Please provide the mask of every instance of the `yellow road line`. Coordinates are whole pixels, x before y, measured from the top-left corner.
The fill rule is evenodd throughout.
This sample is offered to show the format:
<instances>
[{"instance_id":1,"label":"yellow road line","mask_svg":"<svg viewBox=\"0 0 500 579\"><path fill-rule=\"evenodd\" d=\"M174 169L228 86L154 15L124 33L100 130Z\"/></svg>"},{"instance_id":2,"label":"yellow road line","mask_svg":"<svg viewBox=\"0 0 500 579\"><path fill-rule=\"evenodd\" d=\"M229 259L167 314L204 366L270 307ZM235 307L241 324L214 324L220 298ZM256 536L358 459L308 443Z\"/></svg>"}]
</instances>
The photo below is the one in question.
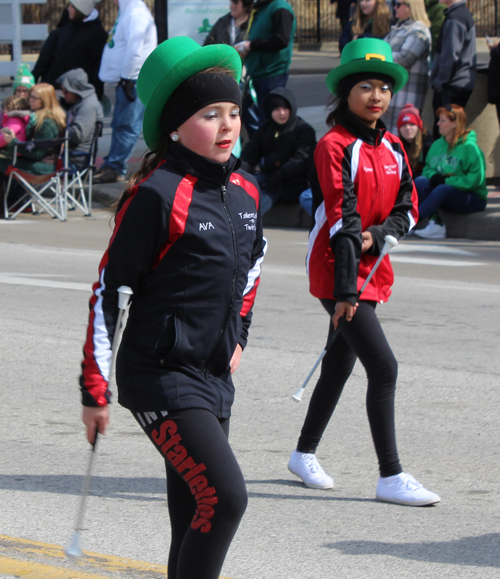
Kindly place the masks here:
<instances>
[{"instance_id":1,"label":"yellow road line","mask_svg":"<svg viewBox=\"0 0 500 579\"><path fill-rule=\"evenodd\" d=\"M28 579L107 579L118 576L123 578L144 579L165 579L167 575L167 566L153 564L135 560L96 553L86 552L84 557L77 559L67 559L61 546L7 536L0 534L0 573L13 575Z\"/></svg>"},{"instance_id":2,"label":"yellow road line","mask_svg":"<svg viewBox=\"0 0 500 579\"><path fill-rule=\"evenodd\" d=\"M97 575L93 573L81 572L54 566L23 561L16 559L12 559L5 557L0 557L0 573L28 579L108 579L110 576L105 577L101 575Z\"/></svg>"}]
</instances>

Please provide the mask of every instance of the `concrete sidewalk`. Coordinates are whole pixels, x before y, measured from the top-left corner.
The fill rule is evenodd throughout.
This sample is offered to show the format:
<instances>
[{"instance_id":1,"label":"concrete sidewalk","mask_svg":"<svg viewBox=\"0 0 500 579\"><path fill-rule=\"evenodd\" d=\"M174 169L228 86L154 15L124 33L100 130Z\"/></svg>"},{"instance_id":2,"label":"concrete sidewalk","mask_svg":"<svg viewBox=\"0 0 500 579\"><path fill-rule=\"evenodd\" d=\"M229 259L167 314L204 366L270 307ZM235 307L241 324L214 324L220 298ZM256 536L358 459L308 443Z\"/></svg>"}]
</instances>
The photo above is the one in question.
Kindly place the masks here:
<instances>
[{"instance_id":1,"label":"concrete sidewalk","mask_svg":"<svg viewBox=\"0 0 500 579\"><path fill-rule=\"evenodd\" d=\"M488 208L481 213L471 215L443 214L449 237L496 241L500 241L500 188L489 186ZM341 63L337 43L331 43L323 43L319 49L309 50L303 45L295 45L289 75L319 75L326 74ZM278 204L267 213L263 222L268 226L310 228L311 218L297 205L287 206ZM105 206L114 202L122 193L125 187L123 182L94 186L94 200L97 206ZM323 106L299 107L298 114L315 128L318 140L326 132L327 128L324 122ZM99 141L98 167L109 149L111 140L111 115L105 118L103 134ZM147 148L141 136L135 147L129 165L131 173L139 168L142 156ZM484 38L477 39L478 63L485 68L489 60L489 52ZM0 99L10 94L10 86L1 86L10 79L0 77ZM114 87L106 87L107 96L114 102Z\"/></svg>"}]
</instances>

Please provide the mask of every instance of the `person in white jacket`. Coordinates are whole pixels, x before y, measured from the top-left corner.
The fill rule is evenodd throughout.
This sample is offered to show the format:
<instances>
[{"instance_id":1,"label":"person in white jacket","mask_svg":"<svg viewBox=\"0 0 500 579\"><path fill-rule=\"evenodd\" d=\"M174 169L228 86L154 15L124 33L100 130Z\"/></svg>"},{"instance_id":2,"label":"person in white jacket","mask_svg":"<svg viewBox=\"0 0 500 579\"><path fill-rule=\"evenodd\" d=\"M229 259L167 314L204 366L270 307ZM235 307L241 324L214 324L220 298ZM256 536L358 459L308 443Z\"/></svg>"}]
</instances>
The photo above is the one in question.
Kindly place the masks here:
<instances>
[{"instance_id":1,"label":"person in white jacket","mask_svg":"<svg viewBox=\"0 0 500 579\"><path fill-rule=\"evenodd\" d=\"M127 162L141 132L144 108L136 93L136 82L143 63L157 45L157 32L153 17L143 0L113 0L119 7L118 15L103 52L99 74L99 78L106 83L116 83L116 98L111 126L112 130L111 146L102 166L94 176L94 183L106 183L124 180L127 172Z\"/></svg>"}]
</instances>

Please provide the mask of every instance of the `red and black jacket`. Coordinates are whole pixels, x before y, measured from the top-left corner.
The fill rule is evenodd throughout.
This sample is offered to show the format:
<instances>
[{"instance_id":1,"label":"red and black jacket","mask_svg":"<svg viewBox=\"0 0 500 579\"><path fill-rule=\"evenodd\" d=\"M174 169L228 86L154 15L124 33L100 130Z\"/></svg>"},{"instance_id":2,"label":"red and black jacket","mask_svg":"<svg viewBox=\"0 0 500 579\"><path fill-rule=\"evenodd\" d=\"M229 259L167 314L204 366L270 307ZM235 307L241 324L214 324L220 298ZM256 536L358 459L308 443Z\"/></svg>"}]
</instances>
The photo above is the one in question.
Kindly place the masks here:
<instances>
[{"instance_id":1,"label":"red and black jacket","mask_svg":"<svg viewBox=\"0 0 500 579\"><path fill-rule=\"evenodd\" d=\"M117 214L114 232L99 269L100 275L90 303L90 319L80 381L84 406L102 406L109 402L108 380L112 341L117 317L117 288L122 285L132 287L133 295L128 319L117 358L117 381L120 404L135 411L173 410L196 407L210 410L219 417L229 417L234 395L229 363L237 344L245 347L266 244L262 231L258 186L252 176L238 169L239 161L232 157L226 166L212 162L188 150L178 143L171 143L169 152L160 166L135 188Z\"/></svg>"},{"instance_id":2,"label":"red and black jacket","mask_svg":"<svg viewBox=\"0 0 500 579\"><path fill-rule=\"evenodd\" d=\"M357 294L372 268L384 245L384 237L389 234L400 239L416 224L418 217L418 200L403 145L399 139L386 131L380 120L375 129L370 129L349 113L319 141L315 153L315 165L322 199L316 200L315 225L310 234L307 263L311 294L318 298L335 299L355 303ZM386 255L364 292L362 299L383 302L390 296L393 274L390 257ZM361 254L363 230L371 232L374 245L366 252Z\"/></svg>"}]
</instances>

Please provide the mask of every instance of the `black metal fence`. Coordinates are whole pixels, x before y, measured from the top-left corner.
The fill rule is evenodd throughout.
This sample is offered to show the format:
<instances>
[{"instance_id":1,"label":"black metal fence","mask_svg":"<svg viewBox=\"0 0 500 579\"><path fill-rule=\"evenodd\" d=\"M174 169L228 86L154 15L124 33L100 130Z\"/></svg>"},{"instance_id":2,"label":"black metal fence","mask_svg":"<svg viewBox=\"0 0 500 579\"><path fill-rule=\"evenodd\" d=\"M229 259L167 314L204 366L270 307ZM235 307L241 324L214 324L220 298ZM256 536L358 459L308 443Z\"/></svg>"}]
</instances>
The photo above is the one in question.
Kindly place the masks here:
<instances>
[{"instance_id":1,"label":"black metal fence","mask_svg":"<svg viewBox=\"0 0 500 579\"><path fill-rule=\"evenodd\" d=\"M304 43L330 42L338 40L341 33L340 21L335 17L336 5L327 0L288 0L294 10L297 22L295 42ZM476 26L476 32L478 37L499 35L499 0L467 0L467 5L473 16Z\"/></svg>"},{"instance_id":2,"label":"black metal fence","mask_svg":"<svg viewBox=\"0 0 500 579\"><path fill-rule=\"evenodd\" d=\"M295 42L302 43L309 43L330 42L338 40L341 33L340 22L335 16L337 5L328 0L288 0L294 10L297 22ZM467 6L473 15L478 37L491 36L499 36L499 0L467 0ZM49 31L55 28L66 5L68 0L47 0L46 4L27 4L22 6L24 23L48 23ZM110 31L116 18L117 8L112 0L103 0L97 5L105 30ZM40 50L42 42L24 42L23 53L36 53ZM0 54L10 54L10 45L0 45ZM155 0L144 0L153 13Z\"/></svg>"}]
</instances>

